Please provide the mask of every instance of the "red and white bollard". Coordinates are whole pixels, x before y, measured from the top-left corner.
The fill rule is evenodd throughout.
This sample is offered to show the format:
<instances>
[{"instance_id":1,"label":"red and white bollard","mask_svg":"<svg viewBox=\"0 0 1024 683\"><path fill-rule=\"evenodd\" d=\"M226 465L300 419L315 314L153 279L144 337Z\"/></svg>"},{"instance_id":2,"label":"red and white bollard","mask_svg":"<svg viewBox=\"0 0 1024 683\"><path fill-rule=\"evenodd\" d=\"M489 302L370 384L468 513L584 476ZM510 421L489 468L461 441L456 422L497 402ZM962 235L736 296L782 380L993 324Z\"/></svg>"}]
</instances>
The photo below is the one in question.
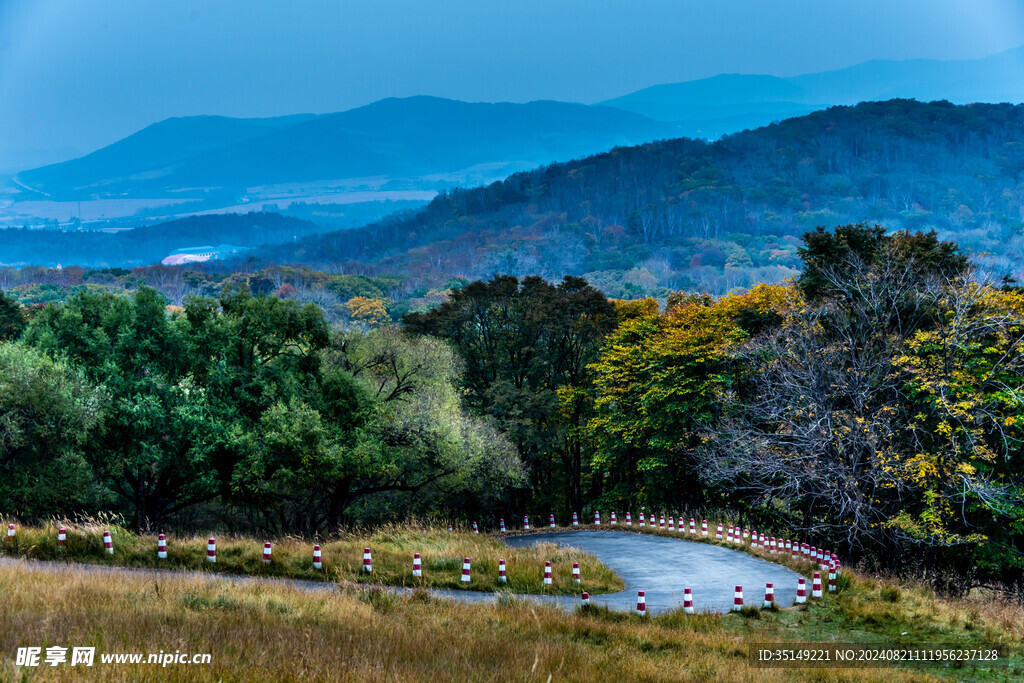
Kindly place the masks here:
<instances>
[{"instance_id":1,"label":"red and white bollard","mask_svg":"<svg viewBox=\"0 0 1024 683\"><path fill-rule=\"evenodd\" d=\"M696 529L694 517L690 519L689 528L689 533L692 535L696 535Z\"/></svg>"},{"instance_id":2,"label":"red and white bollard","mask_svg":"<svg viewBox=\"0 0 1024 683\"><path fill-rule=\"evenodd\" d=\"M760 540L760 546L762 550L767 550L768 548L768 544L767 537L763 535L761 535Z\"/></svg>"},{"instance_id":3,"label":"red and white bollard","mask_svg":"<svg viewBox=\"0 0 1024 683\"><path fill-rule=\"evenodd\" d=\"M317 544L318 545L314 545L313 552L313 565L315 569L322 569L322 561L321 546Z\"/></svg>"},{"instance_id":4,"label":"red and white bollard","mask_svg":"<svg viewBox=\"0 0 1024 683\"><path fill-rule=\"evenodd\" d=\"M817 554L817 558L819 562L820 563L823 559L823 550L820 548L818 548Z\"/></svg>"},{"instance_id":5,"label":"red and white bollard","mask_svg":"<svg viewBox=\"0 0 1024 683\"><path fill-rule=\"evenodd\" d=\"M216 563L216 544L214 538L208 538L207 556L207 560L212 563Z\"/></svg>"},{"instance_id":6,"label":"red and white bollard","mask_svg":"<svg viewBox=\"0 0 1024 683\"><path fill-rule=\"evenodd\" d=\"M774 601L774 597L773 582L767 582L766 585L764 602L762 606L764 608L769 608L773 605Z\"/></svg>"},{"instance_id":7,"label":"red and white bollard","mask_svg":"<svg viewBox=\"0 0 1024 683\"><path fill-rule=\"evenodd\" d=\"M600 520L600 513L596 510L594 517L594 524L596 525L600 525L601 521Z\"/></svg>"},{"instance_id":8,"label":"red and white bollard","mask_svg":"<svg viewBox=\"0 0 1024 683\"><path fill-rule=\"evenodd\" d=\"M472 529L474 533L475 534L479 534L478 524L475 520L473 523L472 521Z\"/></svg>"},{"instance_id":9,"label":"red and white bollard","mask_svg":"<svg viewBox=\"0 0 1024 683\"><path fill-rule=\"evenodd\" d=\"M453 532L453 527L450 523L448 526L448 530L449 532Z\"/></svg>"},{"instance_id":10,"label":"red and white bollard","mask_svg":"<svg viewBox=\"0 0 1024 683\"><path fill-rule=\"evenodd\" d=\"M646 616L646 610L645 591L638 591L637 604L636 611L638 615L642 616Z\"/></svg>"},{"instance_id":11,"label":"red and white bollard","mask_svg":"<svg viewBox=\"0 0 1024 683\"><path fill-rule=\"evenodd\" d=\"M817 551L816 547L812 546L811 545L808 557L812 562L815 562L817 558Z\"/></svg>"},{"instance_id":12,"label":"red and white bollard","mask_svg":"<svg viewBox=\"0 0 1024 683\"><path fill-rule=\"evenodd\" d=\"M716 540L720 541L723 540L723 526L720 522L717 527L716 536Z\"/></svg>"},{"instance_id":13,"label":"red and white bollard","mask_svg":"<svg viewBox=\"0 0 1024 683\"><path fill-rule=\"evenodd\" d=\"M103 537L104 541L104 546L106 550L107 554L113 554L113 547L111 533L108 531L104 531ZM13 533L9 531L9 536Z\"/></svg>"},{"instance_id":14,"label":"red and white bollard","mask_svg":"<svg viewBox=\"0 0 1024 683\"><path fill-rule=\"evenodd\" d=\"M579 563L574 561L572 569L572 575L576 583L579 584L581 583L581 577Z\"/></svg>"},{"instance_id":15,"label":"red and white bollard","mask_svg":"<svg viewBox=\"0 0 1024 683\"><path fill-rule=\"evenodd\" d=\"M688 586L684 589L684 593L683 608L685 613L689 614L693 614L694 610L691 590Z\"/></svg>"},{"instance_id":16,"label":"red and white bollard","mask_svg":"<svg viewBox=\"0 0 1024 683\"><path fill-rule=\"evenodd\" d=\"M830 568L829 575L829 583L828 592L837 592L837 581L835 569L834 565Z\"/></svg>"},{"instance_id":17,"label":"red and white bollard","mask_svg":"<svg viewBox=\"0 0 1024 683\"><path fill-rule=\"evenodd\" d=\"M544 585L552 585L552 573L551 564L550 560L545 562L544 576L543 581Z\"/></svg>"},{"instance_id":18,"label":"red and white bollard","mask_svg":"<svg viewBox=\"0 0 1024 683\"><path fill-rule=\"evenodd\" d=\"M821 576L820 572L815 572L813 576L812 589L812 598L822 598L822 587Z\"/></svg>"},{"instance_id":19,"label":"red and white bollard","mask_svg":"<svg viewBox=\"0 0 1024 683\"><path fill-rule=\"evenodd\" d=\"M791 556L793 560L798 560L800 555L799 544L797 543L793 543L792 548L792 554Z\"/></svg>"},{"instance_id":20,"label":"red and white bollard","mask_svg":"<svg viewBox=\"0 0 1024 683\"><path fill-rule=\"evenodd\" d=\"M726 539L727 543L733 543L733 533L734 527L730 525L727 529Z\"/></svg>"},{"instance_id":21,"label":"red and white bollard","mask_svg":"<svg viewBox=\"0 0 1024 683\"><path fill-rule=\"evenodd\" d=\"M791 540L786 538L785 543L785 550L790 552L791 548Z\"/></svg>"},{"instance_id":22,"label":"red and white bollard","mask_svg":"<svg viewBox=\"0 0 1024 683\"><path fill-rule=\"evenodd\" d=\"M61 527L58 532L57 540L59 546L64 546L66 543L66 532L65 528Z\"/></svg>"},{"instance_id":23,"label":"red and white bollard","mask_svg":"<svg viewBox=\"0 0 1024 683\"><path fill-rule=\"evenodd\" d=\"M674 519L671 515L668 518L668 529L671 533L675 531L674 523Z\"/></svg>"},{"instance_id":24,"label":"red and white bollard","mask_svg":"<svg viewBox=\"0 0 1024 683\"><path fill-rule=\"evenodd\" d=\"M665 516L660 514L659 519L659 529L665 530Z\"/></svg>"},{"instance_id":25,"label":"red and white bollard","mask_svg":"<svg viewBox=\"0 0 1024 683\"><path fill-rule=\"evenodd\" d=\"M758 544L758 534L756 528L751 533L751 547L756 548Z\"/></svg>"},{"instance_id":26,"label":"red and white bollard","mask_svg":"<svg viewBox=\"0 0 1024 683\"><path fill-rule=\"evenodd\" d=\"M265 542L263 552L263 565L270 565L272 560L272 546L270 542Z\"/></svg>"},{"instance_id":27,"label":"red and white bollard","mask_svg":"<svg viewBox=\"0 0 1024 683\"><path fill-rule=\"evenodd\" d=\"M371 551L369 547L364 548L363 563L363 572L368 573L372 573L372 560Z\"/></svg>"},{"instance_id":28,"label":"red and white bollard","mask_svg":"<svg viewBox=\"0 0 1024 683\"><path fill-rule=\"evenodd\" d=\"M506 531L505 523L503 518L502 517L499 521L500 529L500 533L504 534Z\"/></svg>"},{"instance_id":29,"label":"red and white bollard","mask_svg":"<svg viewBox=\"0 0 1024 683\"><path fill-rule=\"evenodd\" d=\"M555 518L553 514L549 514L549 528L556 528Z\"/></svg>"},{"instance_id":30,"label":"red and white bollard","mask_svg":"<svg viewBox=\"0 0 1024 683\"><path fill-rule=\"evenodd\" d=\"M775 537L771 537L769 545L770 545L770 554L776 554L777 546Z\"/></svg>"},{"instance_id":31,"label":"red and white bollard","mask_svg":"<svg viewBox=\"0 0 1024 683\"><path fill-rule=\"evenodd\" d=\"M572 519L572 525L574 526L578 526L579 524L578 517L576 512L573 512Z\"/></svg>"},{"instance_id":32,"label":"red and white bollard","mask_svg":"<svg viewBox=\"0 0 1024 683\"><path fill-rule=\"evenodd\" d=\"M610 515L610 524L613 525L617 525L616 513L613 510Z\"/></svg>"},{"instance_id":33,"label":"red and white bollard","mask_svg":"<svg viewBox=\"0 0 1024 683\"><path fill-rule=\"evenodd\" d=\"M8 539L12 540L15 536L15 524L10 523L8 527L7 534Z\"/></svg>"},{"instance_id":34,"label":"red and white bollard","mask_svg":"<svg viewBox=\"0 0 1024 683\"><path fill-rule=\"evenodd\" d=\"M526 531L530 530L530 527L529 520L528 516L524 516L523 527Z\"/></svg>"},{"instance_id":35,"label":"red and white bollard","mask_svg":"<svg viewBox=\"0 0 1024 683\"><path fill-rule=\"evenodd\" d=\"M626 526L632 526L631 513L627 510L626 516L626 520L625 522Z\"/></svg>"},{"instance_id":36,"label":"red and white bollard","mask_svg":"<svg viewBox=\"0 0 1024 683\"><path fill-rule=\"evenodd\" d=\"M742 586L736 584L734 595L734 603L731 611L740 611L743 606L743 599Z\"/></svg>"},{"instance_id":37,"label":"red and white bollard","mask_svg":"<svg viewBox=\"0 0 1024 683\"><path fill-rule=\"evenodd\" d=\"M461 582L467 583L471 581L470 572L470 558L466 557L464 560L461 579Z\"/></svg>"},{"instance_id":38,"label":"red and white bollard","mask_svg":"<svg viewBox=\"0 0 1024 683\"><path fill-rule=\"evenodd\" d=\"M589 593L585 592L583 592L581 598L582 605L587 606L591 605L590 604L590 598Z\"/></svg>"},{"instance_id":39,"label":"red and white bollard","mask_svg":"<svg viewBox=\"0 0 1024 683\"><path fill-rule=\"evenodd\" d=\"M708 535L708 531L707 520L703 520L702 522L702 526L701 530L702 536L707 537Z\"/></svg>"},{"instance_id":40,"label":"red and white bollard","mask_svg":"<svg viewBox=\"0 0 1024 683\"><path fill-rule=\"evenodd\" d=\"M158 537L158 550L157 554L159 559L167 559L167 551L166 540L165 535L161 533Z\"/></svg>"},{"instance_id":41,"label":"red and white bollard","mask_svg":"<svg viewBox=\"0 0 1024 683\"><path fill-rule=\"evenodd\" d=\"M505 560L500 558L499 563L498 573L499 577L499 582L506 583L507 581L507 577Z\"/></svg>"},{"instance_id":42,"label":"red and white bollard","mask_svg":"<svg viewBox=\"0 0 1024 683\"><path fill-rule=\"evenodd\" d=\"M420 553L414 553L412 573L413 577L422 577L422 572L421 557Z\"/></svg>"},{"instance_id":43,"label":"red and white bollard","mask_svg":"<svg viewBox=\"0 0 1024 683\"><path fill-rule=\"evenodd\" d=\"M646 527L644 513L640 511L639 518L639 526L641 527Z\"/></svg>"},{"instance_id":44,"label":"red and white bollard","mask_svg":"<svg viewBox=\"0 0 1024 683\"><path fill-rule=\"evenodd\" d=\"M798 580L798 585L796 599L796 604L803 604L807 602L806 582L805 578L801 577Z\"/></svg>"},{"instance_id":45,"label":"red and white bollard","mask_svg":"<svg viewBox=\"0 0 1024 683\"><path fill-rule=\"evenodd\" d=\"M809 545L805 542L804 541L801 545L801 553L805 558L809 553Z\"/></svg>"},{"instance_id":46,"label":"red and white bollard","mask_svg":"<svg viewBox=\"0 0 1024 683\"><path fill-rule=\"evenodd\" d=\"M742 536L744 542L749 539L749 530L744 528Z\"/></svg>"}]
</instances>

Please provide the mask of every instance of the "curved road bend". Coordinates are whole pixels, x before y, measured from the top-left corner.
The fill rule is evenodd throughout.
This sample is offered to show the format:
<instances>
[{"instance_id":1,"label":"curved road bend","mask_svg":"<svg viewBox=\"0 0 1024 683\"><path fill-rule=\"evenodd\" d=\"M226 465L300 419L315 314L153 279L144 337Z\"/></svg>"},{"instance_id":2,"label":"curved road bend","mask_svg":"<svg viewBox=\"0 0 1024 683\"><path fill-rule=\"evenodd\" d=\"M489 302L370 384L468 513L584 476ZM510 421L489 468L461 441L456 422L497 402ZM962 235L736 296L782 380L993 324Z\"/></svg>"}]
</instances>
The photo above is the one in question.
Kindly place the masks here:
<instances>
[{"instance_id":1,"label":"curved road bend","mask_svg":"<svg viewBox=\"0 0 1024 683\"><path fill-rule=\"evenodd\" d=\"M789 569L728 548L679 539L616 531L595 530L541 533L510 537L505 540L510 546L521 547L547 542L578 548L592 554L618 574L626 584L625 589L617 593L591 596L592 603L624 611L635 610L637 591L644 590L648 612L661 612L681 607L684 586L692 589L695 609L724 612L732 608L734 585L743 585L745 604L761 606L766 581L773 581L776 602L782 607L794 603L798 575ZM277 584L314 592L335 590L337 584L293 579L276 579L194 571L116 567L70 563L35 561L0 556L0 568L17 566L52 572L66 571L135 574L168 578L185 577L239 584ZM494 593L429 588L431 595L468 603L493 602L498 598ZM523 594L516 597L571 609L578 604L578 597ZM399 593L412 592L410 588L388 587Z\"/></svg>"},{"instance_id":2,"label":"curved road bend","mask_svg":"<svg viewBox=\"0 0 1024 683\"><path fill-rule=\"evenodd\" d=\"M695 609L725 612L732 608L736 584L743 586L744 604L761 607L766 582L773 582L775 599L779 606L788 607L794 603L799 575L787 568L726 547L688 541L683 539L617 531L582 530L521 535L508 538L507 543L512 546L526 546L546 542L578 548L592 554L621 577L627 586L622 592L591 596L591 602L619 610L635 610L637 591L644 590L648 611L656 612L682 608L684 587L691 587ZM566 596L571 604L576 598Z\"/></svg>"}]
</instances>

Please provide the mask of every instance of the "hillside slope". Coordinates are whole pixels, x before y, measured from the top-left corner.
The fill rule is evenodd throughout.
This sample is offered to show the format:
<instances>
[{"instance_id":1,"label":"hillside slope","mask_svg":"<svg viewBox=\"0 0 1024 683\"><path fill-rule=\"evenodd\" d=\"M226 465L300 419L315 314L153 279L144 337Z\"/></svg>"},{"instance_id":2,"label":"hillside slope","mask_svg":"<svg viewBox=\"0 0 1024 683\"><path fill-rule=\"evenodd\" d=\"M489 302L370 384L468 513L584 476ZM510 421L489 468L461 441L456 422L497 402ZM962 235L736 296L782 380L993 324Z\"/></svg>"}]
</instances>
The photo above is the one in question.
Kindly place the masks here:
<instances>
[{"instance_id":1,"label":"hillside slope","mask_svg":"<svg viewBox=\"0 0 1024 683\"><path fill-rule=\"evenodd\" d=\"M243 188L255 185L380 176L410 177L454 171L489 163L518 163L517 169L582 156L625 144L633 144L677 135L676 127L617 109L547 101L513 104L470 103L424 96L399 99L391 98L345 112L270 122L203 117L164 121L81 159L20 173L18 178L23 184L56 197L109 196L117 195L150 196L155 192L186 191L195 188Z\"/></svg>"},{"instance_id":2,"label":"hillside slope","mask_svg":"<svg viewBox=\"0 0 1024 683\"><path fill-rule=\"evenodd\" d=\"M910 98L921 100L945 99L955 103L988 102L1024 102L1024 46L984 58L971 60L873 60L842 69L785 78L767 75L724 74L694 81L655 85L601 103L664 121L680 122L684 134L712 138L735 131L765 125L788 116L797 116L832 105L850 105L865 101Z\"/></svg>"},{"instance_id":3,"label":"hillside slope","mask_svg":"<svg viewBox=\"0 0 1024 683\"><path fill-rule=\"evenodd\" d=\"M698 288L715 292L788 277L796 273L799 236L817 226L871 220L895 229L935 229L966 247L998 254L996 266L1021 276L1024 262L1024 105L958 105L897 100L826 110L713 142L678 139L614 150L588 158L521 173L488 187L444 193L415 216L383 221L355 231L333 233L261 250L263 258L279 262L299 261L323 267L345 266L345 272L406 273L412 286L437 286L453 275L475 278L501 273L559 278L566 274L583 275L613 296L663 295L668 289Z\"/></svg>"}]
</instances>

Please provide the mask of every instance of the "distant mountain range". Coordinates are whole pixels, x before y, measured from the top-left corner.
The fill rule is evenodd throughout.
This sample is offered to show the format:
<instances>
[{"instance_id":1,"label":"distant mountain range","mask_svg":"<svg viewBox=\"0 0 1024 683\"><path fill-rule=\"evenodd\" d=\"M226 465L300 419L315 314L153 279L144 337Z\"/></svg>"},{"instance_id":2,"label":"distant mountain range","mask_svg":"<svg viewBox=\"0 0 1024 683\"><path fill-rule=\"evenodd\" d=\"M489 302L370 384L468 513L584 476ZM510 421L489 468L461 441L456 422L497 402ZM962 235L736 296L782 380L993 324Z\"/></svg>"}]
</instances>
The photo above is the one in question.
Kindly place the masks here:
<instances>
[{"instance_id":1,"label":"distant mountain range","mask_svg":"<svg viewBox=\"0 0 1024 683\"><path fill-rule=\"evenodd\" d=\"M644 116L608 107L545 101L522 103L472 103L421 96L386 100L348 111L324 115L303 115L271 119L237 119L204 116L164 120L85 157L20 173L17 179L22 185L54 198L71 199L100 196L163 196L170 192L186 194L200 188L242 188L258 185L386 176L407 178L456 171L484 164L512 165L511 171L595 153L619 145L630 145L680 134L674 124L652 121Z\"/></svg>"},{"instance_id":2,"label":"distant mountain range","mask_svg":"<svg viewBox=\"0 0 1024 683\"><path fill-rule=\"evenodd\" d=\"M238 198L252 187L340 180L377 183L398 179L404 188L435 189L439 184L475 184L548 163L580 158L614 148L679 137L712 139L836 105L899 98L958 102L1024 102L1024 51L1023 47L981 59L956 61L923 60L866 62L845 69L791 77L729 74L680 83L657 85L594 105L541 101L525 103L471 103L425 96L385 99L357 109L322 115L305 114L267 119L238 119L208 116L166 119L85 157L22 172L16 178L25 198L72 200L145 197Z\"/></svg>"},{"instance_id":3,"label":"distant mountain range","mask_svg":"<svg viewBox=\"0 0 1024 683\"><path fill-rule=\"evenodd\" d=\"M674 289L722 292L795 276L800 263L797 253L801 235L818 227L866 221L892 229L935 230L976 254L988 254L995 273L1024 277L1024 105L923 103L905 99L834 107L711 142L679 138L620 149L515 175L489 186L443 193L419 212L386 218L365 228L321 234L255 250L252 255L273 263L303 263L335 272L404 275L408 289L438 287L454 276L476 279L500 274L538 274L555 281L566 275L581 275L614 297L665 296Z\"/></svg>"},{"instance_id":4,"label":"distant mountain range","mask_svg":"<svg viewBox=\"0 0 1024 683\"><path fill-rule=\"evenodd\" d=\"M684 135L712 138L832 106L898 98L910 98L922 101L947 100L954 103L1001 102L1019 103L1024 101L1024 50L1023 46L981 59L948 61L919 59L903 61L873 60L843 69L784 78L767 75L724 74L704 79L652 86L599 104L639 113L652 119L679 123Z\"/></svg>"}]
</instances>

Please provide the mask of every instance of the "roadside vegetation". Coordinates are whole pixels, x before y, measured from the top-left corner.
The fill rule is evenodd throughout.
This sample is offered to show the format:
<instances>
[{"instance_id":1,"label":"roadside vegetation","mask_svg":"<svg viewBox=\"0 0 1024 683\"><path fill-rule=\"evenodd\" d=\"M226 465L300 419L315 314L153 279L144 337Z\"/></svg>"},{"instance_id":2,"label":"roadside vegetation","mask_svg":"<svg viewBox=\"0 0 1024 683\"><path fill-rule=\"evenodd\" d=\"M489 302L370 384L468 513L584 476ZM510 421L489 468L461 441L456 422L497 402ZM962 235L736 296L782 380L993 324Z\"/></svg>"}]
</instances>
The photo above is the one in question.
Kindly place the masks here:
<instances>
[{"instance_id":1,"label":"roadside vegetation","mask_svg":"<svg viewBox=\"0 0 1024 683\"><path fill-rule=\"evenodd\" d=\"M924 579L948 595L965 596L979 587L1021 596L1024 577L1024 287L978 270L957 245L930 233L891 232L878 225L856 224L804 234L799 279L720 296L676 291L665 299L611 300L585 279L505 276L453 286L438 306L390 325L387 311L366 295L348 300L361 323L330 324L322 307L271 293L273 283L252 272L211 297L194 297L172 308L155 289L140 287L130 296L91 291L35 309L0 295L0 513L26 525L112 512L134 533L232 531L244 536L325 538L339 529L372 528L408 520L479 522L482 531L495 530L498 520L592 519L594 511L657 511L689 517L729 519L745 527L776 530L837 552L845 566Z\"/></svg>"},{"instance_id":2,"label":"roadside vegetation","mask_svg":"<svg viewBox=\"0 0 1024 683\"><path fill-rule=\"evenodd\" d=\"M212 654L210 665L103 665L33 669L30 680L111 680L116 681L175 680L574 680L892 681L928 681L939 676L957 680L1019 680L1024 673L1024 611L996 601L977 604L937 599L929 588L852 576L839 595L805 607L775 611L750 609L735 615L669 613L645 618L598 608L567 611L510 598L493 605L459 604L421 592L398 596L372 587L348 584L335 591L313 593L285 585L228 584L192 576L123 576L14 565L0 571L0 591L6 604L0 615L0 679L19 680L27 670L14 668L11 658L19 646L94 646L99 653L175 651ZM749 659L750 647L765 643L830 641L879 644L953 643L998 649L1014 661L987 669L963 668L863 669L823 668L758 668Z\"/></svg>"},{"instance_id":3,"label":"roadside vegetation","mask_svg":"<svg viewBox=\"0 0 1024 683\"><path fill-rule=\"evenodd\" d=\"M157 535L134 533L122 527L95 523L77 524L65 523L17 529L13 542L5 536L0 537L0 554L37 560L224 573L240 575L376 585L572 595L584 590L596 594L623 590L623 582L589 553L548 543L525 548L509 548L497 536L476 534L464 527L451 532L440 526L389 525L367 532L342 533L318 542L292 537L272 540L271 564L263 564L264 540L216 534L216 563L207 561L208 536L167 537L167 559L157 559ZM322 569L315 569L311 560L314 543L321 545ZM463 559L471 559L471 582L461 582ZM422 577L412 576L413 555L421 553ZM552 586L543 585L545 561L552 562ZM363 550L371 548L372 572L363 571ZM108 554L104 547L103 531L110 531L114 553ZM580 565L582 583L577 585L571 576L573 562ZM498 582L498 563L505 559L507 582ZM65 527L67 539L63 548L57 543L57 532Z\"/></svg>"}]
</instances>

